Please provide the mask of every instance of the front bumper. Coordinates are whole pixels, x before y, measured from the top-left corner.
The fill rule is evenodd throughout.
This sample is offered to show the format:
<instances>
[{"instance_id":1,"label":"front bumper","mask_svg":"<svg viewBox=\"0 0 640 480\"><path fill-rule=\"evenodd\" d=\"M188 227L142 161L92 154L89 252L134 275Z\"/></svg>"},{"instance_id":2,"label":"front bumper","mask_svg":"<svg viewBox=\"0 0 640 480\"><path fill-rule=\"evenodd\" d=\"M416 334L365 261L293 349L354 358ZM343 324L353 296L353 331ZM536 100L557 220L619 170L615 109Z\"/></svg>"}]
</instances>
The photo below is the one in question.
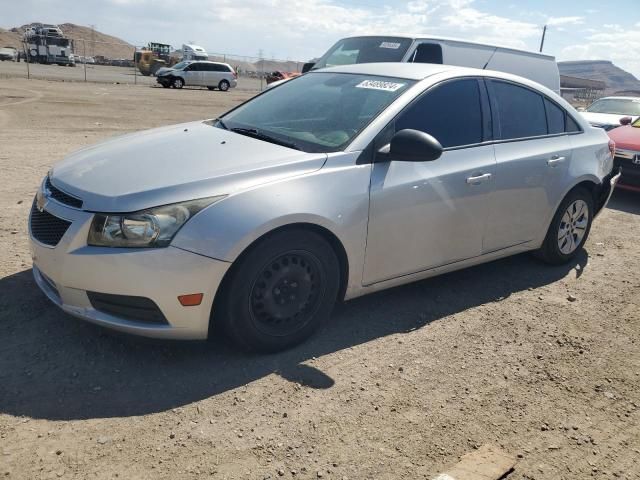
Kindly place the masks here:
<instances>
[{"instance_id":1,"label":"front bumper","mask_svg":"<svg viewBox=\"0 0 640 480\"><path fill-rule=\"evenodd\" d=\"M208 336L209 319L215 294L230 264L199 255L174 247L151 249L132 249L93 247L85 245L93 214L68 207L51 199L44 209L50 214L72 223L58 244L54 247L43 244L34 238L30 225L30 240L33 262L33 272L36 283L49 299L69 314L106 327L128 333L157 338L188 339L204 339ZM166 323L150 323L116 315L94 308L87 292L147 298L154 302L166 319ZM183 307L178 300L178 296L193 293L204 293L202 303L197 306Z\"/></svg>"},{"instance_id":2,"label":"front bumper","mask_svg":"<svg viewBox=\"0 0 640 480\"><path fill-rule=\"evenodd\" d=\"M622 172L622 177L620 181L620 186L627 186L639 188L640 186L640 151L631 150L617 149L614 161L615 168L620 168Z\"/></svg>"}]
</instances>

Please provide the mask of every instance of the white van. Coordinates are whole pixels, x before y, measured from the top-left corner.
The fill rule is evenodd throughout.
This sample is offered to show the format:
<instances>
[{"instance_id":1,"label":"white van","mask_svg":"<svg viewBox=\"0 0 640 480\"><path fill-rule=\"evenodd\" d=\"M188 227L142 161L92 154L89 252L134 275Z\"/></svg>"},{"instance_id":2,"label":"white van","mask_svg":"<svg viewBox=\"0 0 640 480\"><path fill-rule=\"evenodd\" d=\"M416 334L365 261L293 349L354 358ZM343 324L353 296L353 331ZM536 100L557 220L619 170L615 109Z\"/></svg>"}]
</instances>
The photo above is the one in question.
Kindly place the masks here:
<instances>
[{"instance_id":1,"label":"white van","mask_svg":"<svg viewBox=\"0 0 640 480\"><path fill-rule=\"evenodd\" d=\"M208 61L209 59L208 54L203 47L191 44L183 44L182 49L183 54L182 61Z\"/></svg>"},{"instance_id":2,"label":"white van","mask_svg":"<svg viewBox=\"0 0 640 480\"><path fill-rule=\"evenodd\" d=\"M312 69L359 63L402 62L444 64L499 71L514 74L537 82L560 94L560 76L555 57L539 53L442 37L410 35L399 35L397 36L360 36L341 39L332 47L315 63L306 63L303 68L303 73Z\"/></svg>"}]
</instances>

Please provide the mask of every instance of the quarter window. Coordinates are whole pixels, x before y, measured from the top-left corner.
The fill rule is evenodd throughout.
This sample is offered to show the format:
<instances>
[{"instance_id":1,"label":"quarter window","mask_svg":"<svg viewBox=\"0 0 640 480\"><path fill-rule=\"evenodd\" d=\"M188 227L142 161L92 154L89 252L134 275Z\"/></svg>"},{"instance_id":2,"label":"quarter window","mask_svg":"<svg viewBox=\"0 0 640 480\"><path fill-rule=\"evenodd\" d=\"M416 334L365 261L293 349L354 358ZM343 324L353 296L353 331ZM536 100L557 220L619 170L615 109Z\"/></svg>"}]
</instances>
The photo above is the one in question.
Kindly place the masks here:
<instances>
[{"instance_id":1,"label":"quarter window","mask_svg":"<svg viewBox=\"0 0 640 480\"><path fill-rule=\"evenodd\" d=\"M548 134L559 134L565 132L565 111L549 100L545 99L545 104L547 116L548 130Z\"/></svg>"},{"instance_id":2,"label":"quarter window","mask_svg":"<svg viewBox=\"0 0 640 480\"><path fill-rule=\"evenodd\" d=\"M507 82L493 81L493 88L499 116L500 117L501 137L504 140L533 137L547 135L547 121L543 96L528 89Z\"/></svg>"},{"instance_id":3,"label":"quarter window","mask_svg":"<svg viewBox=\"0 0 640 480\"><path fill-rule=\"evenodd\" d=\"M412 57L411 61L414 63L419 63L442 64L443 60L442 47L438 44L434 44L424 43L419 45L418 45Z\"/></svg>"},{"instance_id":4,"label":"quarter window","mask_svg":"<svg viewBox=\"0 0 640 480\"><path fill-rule=\"evenodd\" d=\"M581 130L580 126L577 123L571 116L567 114L566 121L567 122L566 129L567 132L580 132Z\"/></svg>"},{"instance_id":5,"label":"quarter window","mask_svg":"<svg viewBox=\"0 0 640 480\"><path fill-rule=\"evenodd\" d=\"M396 121L395 130L413 129L422 131L431 135L439 141L444 148L482 143L482 112L479 85L477 79L462 79L448 82L431 89L405 110Z\"/></svg>"}]
</instances>

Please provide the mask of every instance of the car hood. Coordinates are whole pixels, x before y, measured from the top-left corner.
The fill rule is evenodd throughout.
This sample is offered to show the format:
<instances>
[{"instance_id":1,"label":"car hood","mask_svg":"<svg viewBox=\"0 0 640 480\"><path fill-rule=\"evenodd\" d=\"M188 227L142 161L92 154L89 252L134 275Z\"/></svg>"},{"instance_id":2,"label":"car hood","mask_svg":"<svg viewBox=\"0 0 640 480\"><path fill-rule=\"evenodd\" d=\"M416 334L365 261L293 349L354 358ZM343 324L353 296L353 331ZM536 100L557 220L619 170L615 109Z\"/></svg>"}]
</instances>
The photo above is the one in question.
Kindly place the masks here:
<instances>
[{"instance_id":1,"label":"car hood","mask_svg":"<svg viewBox=\"0 0 640 480\"><path fill-rule=\"evenodd\" d=\"M175 69L170 67L160 67L156 72L156 77L163 75L170 72L175 71Z\"/></svg>"},{"instance_id":2,"label":"car hood","mask_svg":"<svg viewBox=\"0 0 640 480\"><path fill-rule=\"evenodd\" d=\"M638 118L637 116L624 115L614 114L600 113L584 112L580 112L586 120L593 125L620 125L620 119L627 117L630 117L634 120Z\"/></svg>"},{"instance_id":3,"label":"car hood","mask_svg":"<svg viewBox=\"0 0 640 480\"><path fill-rule=\"evenodd\" d=\"M118 137L77 151L55 166L50 173L51 182L56 187L83 200L83 209L91 211L114 212L131 212L155 206L211 196L229 194L261 184L316 171L322 167L328 155L322 153L306 153L245 136L212 126L210 122L194 122L150 130Z\"/></svg>"},{"instance_id":4,"label":"car hood","mask_svg":"<svg viewBox=\"0 0 640 480\"><path fill-rule=\"evenodd\" d=\"M616 148L626 149L640 151L640 127L635 127L628 125L616 128L608 132L609 136L616 144Z\"/></svg>"}]
</instances>

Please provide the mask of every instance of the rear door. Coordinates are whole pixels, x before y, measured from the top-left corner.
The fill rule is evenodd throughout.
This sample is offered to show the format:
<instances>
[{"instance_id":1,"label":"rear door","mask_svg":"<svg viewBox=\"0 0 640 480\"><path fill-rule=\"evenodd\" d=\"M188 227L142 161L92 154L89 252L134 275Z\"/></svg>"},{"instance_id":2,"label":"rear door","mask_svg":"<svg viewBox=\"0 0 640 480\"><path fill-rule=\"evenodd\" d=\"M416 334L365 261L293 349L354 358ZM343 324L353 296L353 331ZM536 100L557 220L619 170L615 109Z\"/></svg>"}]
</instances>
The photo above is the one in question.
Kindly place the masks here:
<instances>
[{"instance_id":1,"label":"rear door","mask_svg":"<svg viewBox=\"0 0 640 480\"><path fill-rule=\"evenodd\" d=\"M515 83L499 80L487 80L492 104L496 140L495 151L497 166L494 192L491 203L488 223L483 248L484 253L500 250L539 238L542 231L546 229L550 210L554 208L561 193L572 155L571 143L566 132L566 112L551 100L536 91Z\"/></svg>"}]
</instances>

